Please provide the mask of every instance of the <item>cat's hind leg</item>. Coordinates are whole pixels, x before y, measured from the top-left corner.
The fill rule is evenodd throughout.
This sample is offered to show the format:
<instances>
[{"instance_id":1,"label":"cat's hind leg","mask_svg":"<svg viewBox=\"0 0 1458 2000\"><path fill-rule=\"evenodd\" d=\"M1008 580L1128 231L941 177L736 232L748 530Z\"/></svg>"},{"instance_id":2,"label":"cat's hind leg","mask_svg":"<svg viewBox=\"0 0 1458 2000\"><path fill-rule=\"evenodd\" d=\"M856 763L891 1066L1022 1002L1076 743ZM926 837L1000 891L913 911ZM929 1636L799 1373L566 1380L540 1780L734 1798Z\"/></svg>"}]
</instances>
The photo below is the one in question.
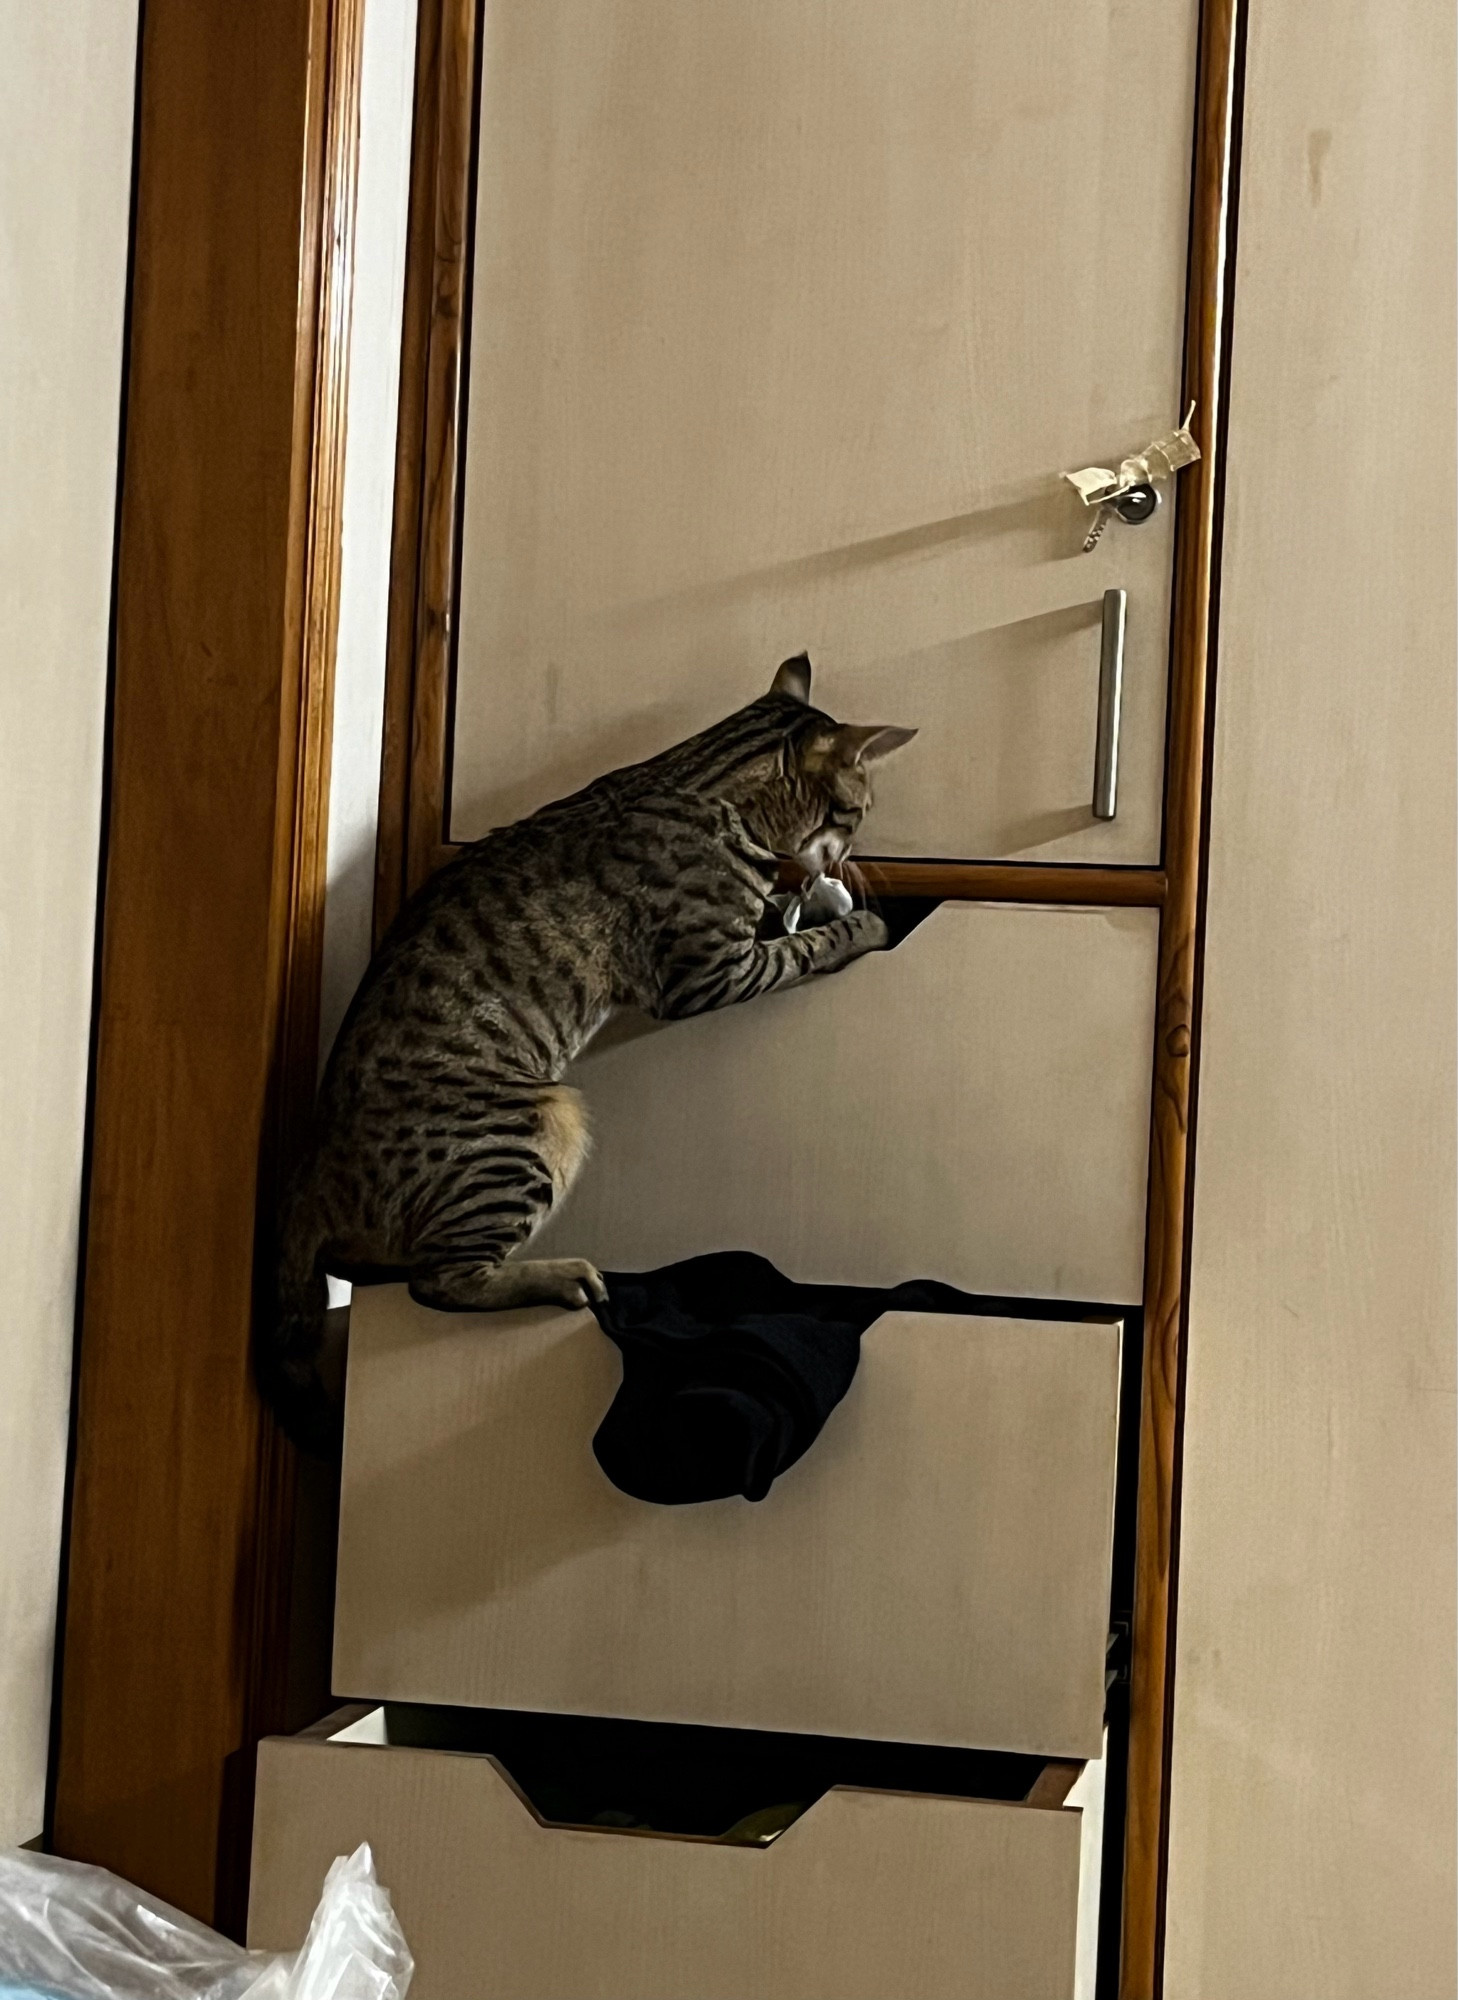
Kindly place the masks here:
<instances>
[{"instance_id":1,"label":"cat's hind leg","mask_svg":"<svg viewBox=\"0 0 1458 2000\"><path fill-rule=\"evenodd\" d=\"M607 1296L603 1279L586 1259L512 1259L511 1253L526 1244L570 1187L587 1155L590 1141L584 1103L578 1091L551 1085L533 1093L529 1108L513 1102L501 1129L465 1148L442 1170L426 1222L412 1245L410 1291L416 1301L439 1310L499 1310L541 1304L581 1307Z\"/></svg>"}]
</instances>

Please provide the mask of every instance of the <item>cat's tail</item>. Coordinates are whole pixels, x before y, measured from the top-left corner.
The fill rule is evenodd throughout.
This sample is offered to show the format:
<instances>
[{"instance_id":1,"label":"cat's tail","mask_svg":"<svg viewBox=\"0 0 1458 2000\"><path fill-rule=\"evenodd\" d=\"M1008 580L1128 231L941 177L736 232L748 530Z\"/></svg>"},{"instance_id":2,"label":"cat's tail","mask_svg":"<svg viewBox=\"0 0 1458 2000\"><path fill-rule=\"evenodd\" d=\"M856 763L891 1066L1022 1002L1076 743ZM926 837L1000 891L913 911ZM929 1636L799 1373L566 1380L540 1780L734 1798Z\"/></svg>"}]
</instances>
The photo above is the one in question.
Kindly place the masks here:
<instances>
[{"instance_id":1,"label":"cat's tail","mask_svg":"<svg viewBox=\"0 0 1458 2000\"><path fill-rule=\"evenodd\" d=\"M254 1371L260 1393L293 1444L313 1456L337 1461L342 1447L343 1410L337 1397L332 1396L320 1372L328 1302L328 1283L319 1261L324 1239L298 1186L283 1206L280 1224L272 1243L260 1245L254 1344Z\"/></svg>"}]
</instances>

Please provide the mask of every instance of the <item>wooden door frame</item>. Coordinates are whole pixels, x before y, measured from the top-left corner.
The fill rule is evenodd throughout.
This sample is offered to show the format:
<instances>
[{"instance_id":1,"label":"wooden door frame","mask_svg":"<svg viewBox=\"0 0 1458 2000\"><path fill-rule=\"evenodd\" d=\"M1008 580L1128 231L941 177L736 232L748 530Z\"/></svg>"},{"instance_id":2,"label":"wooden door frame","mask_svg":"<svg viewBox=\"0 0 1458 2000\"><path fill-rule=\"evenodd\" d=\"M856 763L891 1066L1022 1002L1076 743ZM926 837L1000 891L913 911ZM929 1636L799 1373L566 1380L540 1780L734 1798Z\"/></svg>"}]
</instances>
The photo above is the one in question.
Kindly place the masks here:
<instances>
[{"instance_id":1,"label":"wooden door frame","mask_svg":"<svg viewBox=\"0 0 1458 2000\"><path fill-rule=\"evenodd\" d=\"M1090 905L1139 904L1161 908L1146 1244L1145 1324L1120 1976L1120 2000L1154 2000L1162 1989L1179 1512L1179 1483L1208 800L1229 349L1229 281L1234 244L1246 0L1201 0L1183 382L1203 456L1178 482L1166 758L1166 808L1159 868L1044 864L881 862L865 869L875 893ZM449 771L470 328L470 291L479 113L480 0L422 0L419 25L376 893L377 939L403 902L449 854Z\"/></svg>"},{"instance_id":2,"label":"wooden door frame","mask_svg":"<svg viewBox=\"0 0 1458 2000\"><path fill-rule=\"evenodd\" d=\"M1226 450L1247 0L1202 0L1196 101L1185 339L1184 401L1196 403L1201 460L1181 475L1175 549L1163 856L1168 889L1161 920L1155 1027L1144 1302L1145 1313L1119 2000L1157 2000L1163 1989L1173 1725L1182 1448L1203 958Z\"/></svg>"},{"instance_id":3,"label":"wooden door frame","mask_svg":"<svg viewBox=\"0 0 1458 2000\"><path fill-rule=\"evenodd\" d=\"M294 1463L251 1386L254 1243L313 1098L317 1052L364 0L142 0L133 205L90 1114L47 1836L56 1852L102 1863L237 1935L244 1923L255 1741L286 1724Z\"/></svg>"}]
</instances>

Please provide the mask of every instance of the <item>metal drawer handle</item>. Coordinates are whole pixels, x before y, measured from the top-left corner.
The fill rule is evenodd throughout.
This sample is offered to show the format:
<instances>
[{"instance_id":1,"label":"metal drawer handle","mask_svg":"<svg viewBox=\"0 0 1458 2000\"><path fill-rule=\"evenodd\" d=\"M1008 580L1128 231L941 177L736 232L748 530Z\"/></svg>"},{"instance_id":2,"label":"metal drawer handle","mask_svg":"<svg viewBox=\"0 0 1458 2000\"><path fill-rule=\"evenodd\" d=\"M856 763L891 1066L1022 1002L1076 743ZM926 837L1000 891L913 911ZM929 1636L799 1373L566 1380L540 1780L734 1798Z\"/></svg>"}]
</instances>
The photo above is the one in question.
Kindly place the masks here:
<instances>
[{"instance_id":1,"label":"metal drawer handle","mask_svg":"<svg viewBox=\"0 0 1458 2000\"><path fill-rule=\"evenodd\" d=\"M1100 669L1092 809L1093 818L1109 822L1116 817L1119 739L1127 592L1121 588L1111 588L1103 595Z\"/></svg>"}]
</instances>

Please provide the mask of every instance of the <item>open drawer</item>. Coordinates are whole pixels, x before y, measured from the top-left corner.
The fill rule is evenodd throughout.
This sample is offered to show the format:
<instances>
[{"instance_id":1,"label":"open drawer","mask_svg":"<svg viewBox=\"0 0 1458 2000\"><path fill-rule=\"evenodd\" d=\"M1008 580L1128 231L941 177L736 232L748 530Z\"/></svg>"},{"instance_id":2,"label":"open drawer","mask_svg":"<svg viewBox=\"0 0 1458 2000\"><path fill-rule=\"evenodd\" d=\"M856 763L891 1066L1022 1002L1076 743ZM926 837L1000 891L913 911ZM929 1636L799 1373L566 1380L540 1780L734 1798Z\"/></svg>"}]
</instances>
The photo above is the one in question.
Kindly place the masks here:
<instances>
[{"instance_id":1,"label":"open drawer","mask_svg":"<svg viewBox=\"0 0 1458 2000\"><path fill-rule=\"evenodd\" d=\"M1073 2000L1082 1814L1065 1803L1074 1767L1049 1765L1020 1801L838 1787L826 1792L768 1845L545 1823L502 1765L490 1756L387 1745L379 1711L340 1733L335 1720L305 1738L269 1739L259 1747L249 1937L254 1946L286 1948L302 1937L329 1861L368 1840L418 1964L411 2000L889 2000Z\"/></svg>"},{"instance_id":2,"label":"open drawer","mask_svg":"<svg viewBox=\"0 0 1458 2000\"><path fill-rule=\"evenodd\" d=\"M355 1293L351 1334L334 1653L335 1691L361 1698L642 1718L1085 1758L1099 1755L1104 1707L1121 1323L888 1312L866 1331L857 1376L810 1451L756 1504L737 1498L678 1508L648 1505L613 1488L592 1456L591 1437L619 1385L620 1356L587 1312L436 1315L395 1287Z\"/></svg>"},{"instance_id":3,"label":"open drawer","mask_svg":"<svg viewBox=\"0 0 1458 2000\"><path fill-rule=\"evenodd\" d=\"M530 1255L586 1256L605 1269L647 1269L722 1246L758 1250L794 1280L887 1286L922 1277L989 1295L1137 1304L1142 1295L1158 912L943 902L899 946L787 991L625 1039L617 1022L568 1074L587 1097L595 1147L569 1200L534 1241Z\"/></svg>"}]
</instances>

